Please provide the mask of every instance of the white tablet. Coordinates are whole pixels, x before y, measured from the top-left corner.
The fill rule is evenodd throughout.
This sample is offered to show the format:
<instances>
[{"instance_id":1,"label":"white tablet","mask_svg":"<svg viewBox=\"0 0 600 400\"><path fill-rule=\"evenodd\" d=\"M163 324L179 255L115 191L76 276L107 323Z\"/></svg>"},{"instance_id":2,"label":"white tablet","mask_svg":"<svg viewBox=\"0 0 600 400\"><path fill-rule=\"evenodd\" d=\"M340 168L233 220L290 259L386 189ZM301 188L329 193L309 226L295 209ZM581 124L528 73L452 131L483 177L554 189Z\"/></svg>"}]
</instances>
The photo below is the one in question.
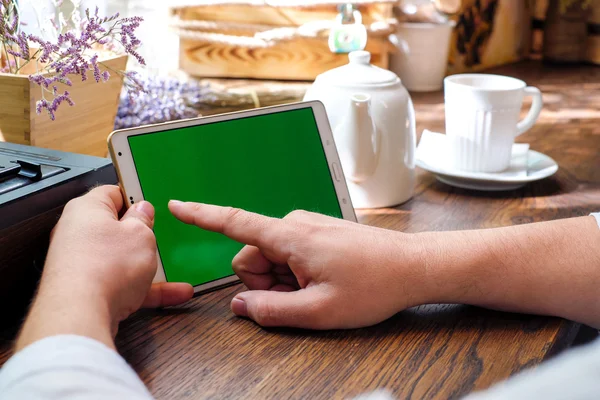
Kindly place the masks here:
<instances>
[{"instance_id":1,"label":"white tablet","mask_svg":"<svg viewBox=\"0 0 600 400\"><path fill-rule=\"evenodd\" d=\"M171 215L167 206L170 199L237 207L265 215L281 217L296 209L303 209L353 221L356 219L324 107L320 102L306 102L116 131L109 136L109 146L127 205L144 200L151 202L156 210L154 231L156 236L159 256L159 267L155 281L187 282L193 285L196 292L208 290L237 280L230 263L243 245L221 235L182 223Z\"/></svg>"}]
</instances>

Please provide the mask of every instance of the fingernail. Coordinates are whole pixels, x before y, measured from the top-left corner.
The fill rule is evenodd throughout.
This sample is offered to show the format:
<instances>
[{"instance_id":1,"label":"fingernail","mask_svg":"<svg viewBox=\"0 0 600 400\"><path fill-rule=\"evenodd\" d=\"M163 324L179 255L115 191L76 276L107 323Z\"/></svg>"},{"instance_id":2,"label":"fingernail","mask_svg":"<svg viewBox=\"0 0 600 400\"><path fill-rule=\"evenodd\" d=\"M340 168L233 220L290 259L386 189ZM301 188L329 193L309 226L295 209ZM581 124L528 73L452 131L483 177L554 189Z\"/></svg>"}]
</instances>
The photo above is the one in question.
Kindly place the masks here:
<instances>
[{"instance_id":1,"label":"fingernail","mask_svg":"<svg viewBox=\"0 0 600 400\"><path fill-rule=\"evenodd\" d=\"M145 214L151 221L154 217L154 208L150 203L146 201L142 201L136 205L136 210L139 212Z\"/></svg>"},{"instance_id":2,"label":"fingernail","mask_svg":"<svg viewBox=\"0 0 600 400\"><path fill-rule=\"evenodd\" d=\"M170 200L169 203L169 207L172 209L177 209L183 205L183 202L178 200Z\"/></svg>"},{"instance_id":3,"label":"fingernail","mask_svg":"<svg viewBox=\"0 0 600 400\"><path fill-rule=\"evenodd\" d=\"M232 300L231 305L231 309L233 313L239 316L244 317L248 317L247 308L246 304L244 300L237 297L236 297Z\"/></svg>"}]
</instances>

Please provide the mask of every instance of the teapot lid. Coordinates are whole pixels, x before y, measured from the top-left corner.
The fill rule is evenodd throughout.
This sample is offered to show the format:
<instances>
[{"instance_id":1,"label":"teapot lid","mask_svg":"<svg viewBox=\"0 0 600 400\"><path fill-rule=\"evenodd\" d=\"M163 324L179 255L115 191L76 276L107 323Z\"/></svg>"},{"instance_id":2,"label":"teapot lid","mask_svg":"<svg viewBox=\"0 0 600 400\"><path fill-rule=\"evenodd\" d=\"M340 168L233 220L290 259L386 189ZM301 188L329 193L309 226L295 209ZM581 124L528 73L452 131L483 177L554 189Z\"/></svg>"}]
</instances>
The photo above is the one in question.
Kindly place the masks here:
<instances>
[{"instance_id":1,"label":"teapot lid","mask_svg":"<svg viewBox=\"0 0 600 400\"><path fill-rule=\"evenodd\" d=\"M367 51L354 51L349 54L349 63L347 64L322 73L318 78L319 81L338 86L361 86L394 84L400 81L397 75L390 71L370 64L371 54Z\"/></svg>"}]
</instances>

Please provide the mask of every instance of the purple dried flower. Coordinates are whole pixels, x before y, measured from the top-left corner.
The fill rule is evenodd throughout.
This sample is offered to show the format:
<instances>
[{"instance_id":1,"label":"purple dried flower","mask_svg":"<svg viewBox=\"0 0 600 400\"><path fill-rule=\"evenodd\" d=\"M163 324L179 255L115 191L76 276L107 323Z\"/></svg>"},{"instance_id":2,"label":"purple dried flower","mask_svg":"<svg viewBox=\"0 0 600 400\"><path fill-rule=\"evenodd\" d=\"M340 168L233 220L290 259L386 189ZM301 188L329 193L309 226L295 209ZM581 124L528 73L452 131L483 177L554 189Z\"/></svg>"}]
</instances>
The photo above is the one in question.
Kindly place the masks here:
<instances>
[{"instance_id":1,"label":"purple dried flower","mask_svg":"<svg viewBox=\"0 0 600 400\"><path fill-rule=\"evenodd\" d=\"M39 115L45 108L51 120L55 121L55 113L60 105L63 101L67 103L71 106L75 105L70 98L70 94L67 90L62 94L54 93L54 98L51 103L45 99L39 100L36 104L36 111Z\"/></svg>"},{"instance_id":2,"label":"purple dried flower","mask_svg":"<svg viewBox=\"0 0 600 400\"><path fill-rule=\"evenodd\" d=\"M131 49L127 52L131 55L135 57L138 62L142 65L146 65L145 59L138 53L135 50Z\"/></svg>"},{"instance_id":3,"label":"purple dried flower","mask_svg":"<svg viewBox=\"0 0 600 400\"><path fill-rule=\"evenodd\" d=\"M121 22L120 29L121 27L120 41L125 50L126 53L132 55L141 65L145 65L145 61L141 55L135 49L142 43L135 35L135 31L139 26L142 21L143 23L143 18L139 17L131 17L129 18L124 18L119 22Z\"/></svg>"},{"instance_id":4,"label":"purple dried flower","mask_svg":"<svg viewBox=\"0 0 600 400\"><path fill-rule=\"evenodd\" d=\"M41 54L38 58L41 63L45 63L49 61L52 54L60 50L59 45L52 44L51 42L45 41L37 36L33 35L28 35L27 38L32 42L37 44L40 48Z\"/></svg>"},{"instance_id":5,"label":"purple dried flower","mask_svg":"<svg viewBox=\"0 0 600 400\"><path fill-rule=\"evenodd\" d=\"M64 76L60 81L59 79L59 82L64 83L66 85L71 87L72 86L72 82L68 77Z\"/></svg>"},{"instance_id":6,"label":"purple dried flower","mask_svg":"<svg viewBox=\"0 0 600 400\"><path fill-rule=\"evenodd\" d=\"M74 103L70 97L70 93L67 91L65 91L63 96L63 100L67 102L71 107L72 105L73 107Z\"/></svg>"},{"instance_id":7,"label":"purple dried flower","mask_svg":"<svg viewBox=\"0 0 600 400\"><path fill-rule=\"evenodd\" d=\"M133 78L144 90L134 95L129 91L123 91L115 123L115 129L119 129L186 118L198 117L198 112L189 105L198 102L200 97L205 97L208 87L193 81L187 82L171 78L145 76L132 72L127 72L126 75Z\"/></svg>"},{"instance_id":8,"label":"purple dried flower","mask_svg":"<svg viewBox=\"0 0 600 400\"><path fill-rule=\"evenodd\" d=\"M16 32L18 27L19 20L18 15L16 12L12 17L12 21L9 30L12 32Z\"/></svg>"},{"instance_id":9,"label":"purple dried flower","mask_svg":"<svg viewBox=\"0 0 600 400\"><path fill-rule=\"evenodd\" d=\"M45 109L52 120L55 118L55 112L63 102L73 105L68 92L60 93L57 84L72 85L71 76L79 76L83 82L87 79L88 70L92 72L95 82L106 82L110 77L110 73L102 68L98 55L92 52L99 46L113 50L121 50L135 58L139 63L145 65L145 61L136 49L142 44L135 33L143 19L139 17L125 18L119 19L119 13L100 18L98 6L91 15L89 8L85 10L86 19L72 18L74 24L82 29L61 33L55 42L51 42L34 35L28 35L19 31L20 23L13 0L0 0L0 40L6 47L9 54L24 61L17 63L10 60L7 66L0 66L1 71L14 72L31 60L37 63L40 72L29 76L30 81L40 86L43 94L51 93L53 99L42 98L36 105L36 110L39 114ZM126 75L119 73L125 79L127 87L143 90L142 84ZM30 51L29 42L35 43L36 51ZM52 24L57 25L56 21L52 19Z\"/></svg>"},{"instance_id":10,"label":"purple dried flower","mask_svg":"<svg viewBox=\"0 0 600 400\"><path fill-rule=\"evenodd\" d=\"M19 58L21 58L21 53L13 50L14 49L8 48L6 48L5 51L9 54Z\"/></svg>"},{"instance_id":11,"label":"purple dried flower","mask_svg":"<svg viewBox=\"0 0 600 400\"><path fill-rule=\"evenodd\" d=\"M46 78L44 78L44 76L40 74L36 75L30 75L29 78L30 81L37 84L41 86L43 85L48 88L48 84L46 82Z\"/></svg>"},{"instance_id":12,"label":"purple dried flower","mask_svg":"<svg viewBox=\"0 0 600 400\"><path fill-rule=\"evenodd\" d=\"M125 72L124 76L127 81L126 83L134 90L129 91L132 93L139 92L146 93L146 84L143 80L139 73L135 71Z\"/></svg>"},{"instance_id":13,"label":"purple dried flower","mask_svg":"<svg viewBox=\"0 0 600 400\"><path fill-rule=\"evenodd\" d=\"M96 53L90 60L93 70L94 78L97 83L102 79L101 76L101 72L98 66L98 61L97 63L98 56Z\"/></svg>"},{"instance_id":14,"label":"purple dried flower","mask_svg":"<svg viewBox=\"0 0 600 400\"><path fill-rule=\"evenodd\" d=\"M30 54L27 36L24 32L22 32L18 35L17 40L17 44L20 49L21 53L21 58L25 60L29 60L30 56Z\"/></svg>"},{"instance_id":15,"label":"purple dried flower","mask_svg":"<svg viewBox=\"0 0 600 400\"><path fill-rule=\"evenodd\" d=\"M42 44L46 43L46 42L37 36L33 35L28 35L28 40L41 45Z\"/></svg>"}]
</instances>

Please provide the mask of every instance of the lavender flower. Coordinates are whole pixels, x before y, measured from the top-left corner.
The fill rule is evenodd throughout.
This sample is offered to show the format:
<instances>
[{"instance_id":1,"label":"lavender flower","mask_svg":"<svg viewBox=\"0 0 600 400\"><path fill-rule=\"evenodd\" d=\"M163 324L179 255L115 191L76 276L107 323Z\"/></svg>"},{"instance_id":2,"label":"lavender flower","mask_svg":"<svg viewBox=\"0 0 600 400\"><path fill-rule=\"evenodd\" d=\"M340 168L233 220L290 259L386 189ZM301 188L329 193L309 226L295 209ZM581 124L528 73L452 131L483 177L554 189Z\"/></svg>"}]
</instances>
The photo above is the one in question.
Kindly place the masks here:
<instances>
[{"instance_id":1,"label":"lavender flower","mask_svg":"<svg viewBox=\"0 0 600 400\"><path fill-rule=\"evenodd\" d=\"M17 64L17 58L25 57L26 60L29 56L26 36L19 33L19 15L17 7L13 0L0 0L0 42L7 62L10 54L14 57L13 61ZM28 50L25 52L22 50Z\"/></svg>"},{"instance_id":2,"label":"lavender flower","mask_svg":"<svg viewBox=\"0 0 600 400\"><path fill-rule=\"evenodd\" d=\"M92 65L94 77L96 82L100 82L101 78L101 74L100 70L98 66L98 56L96 53L90 60L90 64Z\"/></svg>"},{"instance_id":3,"label":"lavender flower","mask_svg":"<svg viewBox=\"0 0 600 400\"><path fill-rule=\"evenodd\" d=\"M51 120L55 121L55 112L57 111L58 107L63 101L69 104L71 106L75 105L69 96L70 95L68 91L66 91L62 94L58 94L55 86L54 94L55 96L51 103L45 99L40 100L36 104L36 111L39 115L44 108L48 113Z\"/></svg>"},{"instance_id":4,"label":"lavender flower","mask_svg":"<svg viewBox=\"0 0 600 400\"><path fill-rule=\"evenodd\" d=\"M85 12L86 19L81 21L81 29L75 29L59 34L55 43L19 31L20 24L16 6L12 0L0 0L0 49L3 49L7 59L5 65L0 65L0 70L15 74L28 62L37 62L40 72L29 76L30 81L40 86L42 90L42 99L36 103L36 110L39 114L45 109L51 119L54 120L56 111L63 102L73 105L67 91L60 95L56 83L72 86L72 76L79 76L82 81L87 81L88 70L93 74L95 82L106 82L110 77L110 73L94 52L98 47L115 49L120 48L121 51L134 57L140 64L145 65L145 61L136 50L141 44L135 33L143 19L139 17L125 18L119 19L119 14L100 18L98 8L91 14L88 8ZM113 71L122 76L128 88L139 91L141 87L135 80L128 82L131 76L119 71ZM34 43L39 49L32 54L28 42ZM51 95L53 100L47 100L45 95ZM14 62L8 59L9 55L14 58Z\"/></svg>"},{"instance_id":5,"label":"lavender flower","mask_svg":"<svg viewBox=\"0 0 600 400\"><path fill-rule=\"evenodd\" d=\"M200 100L208 91L208 86L193 81L189 82L168 78L143 76L135 72L127 72L131 82L139 88L145 88L133 96L130 91L123 91L115 123L115 129L120 129L181 119L199 117L198 112L190 106Z\"/></svg>"}]
</instances>

